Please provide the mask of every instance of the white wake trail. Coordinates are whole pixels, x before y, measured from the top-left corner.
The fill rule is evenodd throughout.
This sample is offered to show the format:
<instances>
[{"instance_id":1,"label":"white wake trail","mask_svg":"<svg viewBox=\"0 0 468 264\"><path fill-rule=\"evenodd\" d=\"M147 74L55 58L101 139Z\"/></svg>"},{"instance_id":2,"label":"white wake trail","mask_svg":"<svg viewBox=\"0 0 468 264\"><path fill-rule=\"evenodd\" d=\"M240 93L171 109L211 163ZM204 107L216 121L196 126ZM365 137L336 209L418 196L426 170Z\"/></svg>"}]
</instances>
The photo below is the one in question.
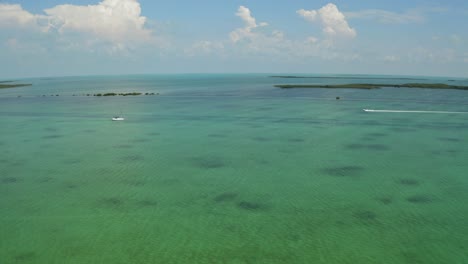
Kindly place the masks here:
<instances>
[{"instance_id":1,"label":"white wake trail","mask_svg":"<svg viewBox=\"0 0 468 264\"><path fill-rule=\"evenodd\" d=\"M424 113L443 114L468 114L468 112L461 112L443 111L427 111L409 110L383 110L367 109L363 109L363 111L367 112L371 112L390 113Z\"/></svg>"}]
</instances>

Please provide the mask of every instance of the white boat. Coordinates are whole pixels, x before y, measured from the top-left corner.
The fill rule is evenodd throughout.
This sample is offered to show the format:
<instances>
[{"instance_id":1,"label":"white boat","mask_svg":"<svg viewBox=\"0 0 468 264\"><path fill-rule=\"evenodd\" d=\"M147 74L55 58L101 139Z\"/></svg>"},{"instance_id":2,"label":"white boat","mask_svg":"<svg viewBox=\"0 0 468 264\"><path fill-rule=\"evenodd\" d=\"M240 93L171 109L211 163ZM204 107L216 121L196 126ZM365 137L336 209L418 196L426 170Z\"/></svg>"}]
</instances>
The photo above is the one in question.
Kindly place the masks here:
<instances>
[{"instance_id":1,"label":"white boat","mask_svg":"<svg viewBox=\"0 0 468 264\"><path fill-rule=\"evenodd\" d=\"M112 121L123 121L126 119L124 117L118 116L114 116L113 118L112 116Z\"/></svg>"}]
</instances>

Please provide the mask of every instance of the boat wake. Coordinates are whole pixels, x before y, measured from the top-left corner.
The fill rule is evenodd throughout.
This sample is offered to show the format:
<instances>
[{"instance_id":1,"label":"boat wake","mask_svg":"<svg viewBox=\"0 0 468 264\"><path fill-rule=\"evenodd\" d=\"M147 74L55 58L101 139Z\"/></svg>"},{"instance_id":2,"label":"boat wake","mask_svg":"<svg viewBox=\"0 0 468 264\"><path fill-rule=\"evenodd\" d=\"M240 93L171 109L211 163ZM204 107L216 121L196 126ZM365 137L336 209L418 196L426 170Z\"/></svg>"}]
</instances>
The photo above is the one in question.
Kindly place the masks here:
<instances>
[{"instance_id":1,"label":"boat wake","mask_svg":"<svg viewBox=\"0 0 468 264\"><path fill-rule=\"evenodd\" d=\"M463 112L445 111L428 111L410 110L383 110L367 109L363 109L363 111L368 112L390 113L423 113L442 114L468 114L468 112Z\"/></svg>"}]
</instances>

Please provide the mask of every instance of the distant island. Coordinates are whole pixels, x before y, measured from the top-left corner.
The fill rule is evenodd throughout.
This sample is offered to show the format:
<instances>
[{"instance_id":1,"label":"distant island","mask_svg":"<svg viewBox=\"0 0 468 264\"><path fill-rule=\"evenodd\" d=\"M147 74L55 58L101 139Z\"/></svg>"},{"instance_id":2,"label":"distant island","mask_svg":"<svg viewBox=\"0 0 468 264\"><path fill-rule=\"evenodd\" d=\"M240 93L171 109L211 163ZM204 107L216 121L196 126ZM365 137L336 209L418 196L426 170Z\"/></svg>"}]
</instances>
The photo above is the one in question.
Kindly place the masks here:
<instances>
[{"instance_id":1,"label":"distant island","mask_svg":"<svg viewBox=\"0 0 468 264\"><path fill-rule=\"evenodd\" d=\"M14 88L19 87L30 86L33 84L14 84L13 81L0 81L0 89L7 88Z\"/></svg>"},{"instance_id":2,"label":"distant island","mask_svg":"<svg viewBox=\"0 0 468 264\"><path fill-rule=\"evenodd\" d=\"M276 78L293 79L369 79L382 80L395 79L395 77L372 77L368 76L364 77L348 76L306 76L286 75L274 75L268 77L272 78ZM405 77L403 78L399 78L397 79L404 80L426 80L428 79L420 78Z\"/></svg>"},{"instance_id":3,"label":"distant island","mask_svg":"<svg viewBox=\"0 0 468 264\"><path fill-rule=\"evenodd\" d=\"M379 84L359 83L354 84L337 84L329 85L307 84L285 84L273 85L276 87L284 89L299 88L337 88L360 89L378 89L383 87L404 88L415 88L438 89L451 89L464 90L468 90L468 86L450 85L445 84L441 83L416 83L394 84Z\"/></svg>"}]
</instances>

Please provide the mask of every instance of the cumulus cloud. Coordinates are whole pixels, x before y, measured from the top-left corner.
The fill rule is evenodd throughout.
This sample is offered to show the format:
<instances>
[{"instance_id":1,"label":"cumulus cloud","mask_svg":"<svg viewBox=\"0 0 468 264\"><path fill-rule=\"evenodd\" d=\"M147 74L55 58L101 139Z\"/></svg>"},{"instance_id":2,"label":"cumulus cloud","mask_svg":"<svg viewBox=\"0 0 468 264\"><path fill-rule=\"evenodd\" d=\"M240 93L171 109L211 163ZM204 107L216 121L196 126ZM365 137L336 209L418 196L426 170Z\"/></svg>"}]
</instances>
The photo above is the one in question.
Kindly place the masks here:
<instances>
[{"instance_id":1,"label":"cumulus cloud","mask_svg":"<svg viewBox=\"0 0 468 264\"><path fill-rule=\"evenodd\" d=\"M240 56L244 55L248 56L257 55L261 56L266 55L279 55L289 46L289 40L285 39L284 32L277 30L268 31L259 29L265 27L269 24L265 22L257 23L250 10L250 9L244 6L240 6L235 14L237 16L244 22L244 27L236 29L229 34L230 42L225 44L230 46L230 51L235 53Z\"/></svg>"},{"instance_id":2,"label":"cumulus cloud","mask_svg":"<svg viewBox=\"0 0 468 264\"><path fill-rule=\"evenodd\" d=\"M347 61L360 59L360 55L330 44L332 42L329 38L322 40L312 36L304 39L291 39L282 31L274 29L269 29L266 22L258 23L248 8L241 6L236 14L244 23L245 27L236 29L229 34L229 41L224 42L223 56L233 56L237 58L244 57L250 59L254 57L260 57L264 60L272 60L289 62L299 60L305 63L308 59L315 58L320 58L326 60L336 60ZM206 46L211 47L210 42L206 42Z\"/></svg>"},{"instance_id":3,"label":"cumulus cloud","mask_svg":"<svg viewBox=\"0 0 468 264\"><path fill-rule=\"evenodd\" d=\"M312 36L302 40L298 39L289 39L283 31L267 28L268 23L264 22L258 23L256 19L252 14L249 8L240 5L235 15L243 21L244 27L236 29L229 33L229 39L222 41L209 41L207 40L195 42L191 48L185 50L185 53L191 56L214 54L225 57L232 56L237 58L242 57L251 58L257 56L266 59L272 59L291 61L299 58L303 60L306 58L320 58L328 60L355 60L360 58L359 56L346 50L344 51L333 45L331 38L321 40Z\"/></svg>"},{"instance_id":4,"label":"cumulus cloud","mask_svg":"<svg viewBox=\"0 0 468 264\"><path fill-rule=\"evenodd\" d=\"M405 13L397 13L384 10L374 9L365 10L354 12L346 12L345 15L350 19L355 19L353 18L362 19L375 20L382 23L393 24L397 24L412 23L416 22L419 23L424 20L423 16L419 13L410 11Z\"/></svg>"},{"instance_id":5,"label":"cumulus cloud","mask_svg":"<svg viewBox=\"0 0 468 264\"><path fill-rule=\"evenodd\" d=\"M355 37L357 34L355 29L351 28L346 20L345 15L341 12L339 10L335 4L330 3L317 10L309 10L301 9L297 11L298 14L308 21L313 22L320 22L322 26L322 30L325 35L329 37Z\"/></svg>"},{"instance_id":6,"label":"cumulus cloud","mask_svg":"<svg viewBox=\"0 0 468 264\"><path fill-rule=\"evenodd\" d=\"M151 30L146 27L147 19L141 15L141 8L138 0L104 0L95 5L69 5L71 4L58 5L44 10L45 15L33 14L25 10L19 4L0 4L0 27L11 28L22 28L39 32L47 33L50 39L55 39L55 43L60 50L69 47L75 48L81 46L93 52L92 46L100 46L110 53L128 52L138 45L146 43L156 43L156 38Z\"/></svg>"},{"instance_id":7,"label":"cumulus cloud","mask_svg":"<svg viewBox=\"0 0 468 264\"><path fill-rule=\"evenodd\" d=\"M255 28L267 26L268 25L266 22L262 22L258 24L257 24L256 20L252 15L250 9L244 6L240 6L237 13L236 12L236 16L240 17L244 22L245 23L245 27L241 28L239 28L230 33L230 37L233 42L236 42L242 39L252 37L254 33L252 32Z\"/></svg>"},{"instance_id":8,"label":"cumulus cloud","mask_svg":"<svg viewBox=\"0 0 468 264\"><path fill-rule=\"evenodd\" d=\"M265 22L261 22L260 25L257 25L256 23L256 19L252 16L250 11L249 8L248 8L244 6L240 6L237 13L236 12L236 16L239 16L245 23L247 28L254 28L260 26L264 26L269 25Z\"/></svg>"},{"instance_id":9,"label":"cumulus cloud","mask_svg":"<svg viewBox=\"0 0 468 264\"><path fill-rule=\"evenodd\" d=\"M59 5L49 9L44 10L50 21L50 26L62 33L69 32L79 32L92 34L96 37L103 38L113 42L120 42L125 41L131 38L135 40L147 40L151 38L151 31L145 28L146 17L141 16L141 11L140 4L135 0L105 0L96 5L81 6L73 5Z\"/></svg>"},{"instance_id":10,"label":"cumulus cloud","mask_svg":"<svg viewBox=\"0 0 468 264\"><path fill-rule=\"evenodd\" d=\"M25 10L18 4L0 4L0 27L16 27L31 26L36 24L37 16L34 15Z\"/></svg>"}]
</instances>

